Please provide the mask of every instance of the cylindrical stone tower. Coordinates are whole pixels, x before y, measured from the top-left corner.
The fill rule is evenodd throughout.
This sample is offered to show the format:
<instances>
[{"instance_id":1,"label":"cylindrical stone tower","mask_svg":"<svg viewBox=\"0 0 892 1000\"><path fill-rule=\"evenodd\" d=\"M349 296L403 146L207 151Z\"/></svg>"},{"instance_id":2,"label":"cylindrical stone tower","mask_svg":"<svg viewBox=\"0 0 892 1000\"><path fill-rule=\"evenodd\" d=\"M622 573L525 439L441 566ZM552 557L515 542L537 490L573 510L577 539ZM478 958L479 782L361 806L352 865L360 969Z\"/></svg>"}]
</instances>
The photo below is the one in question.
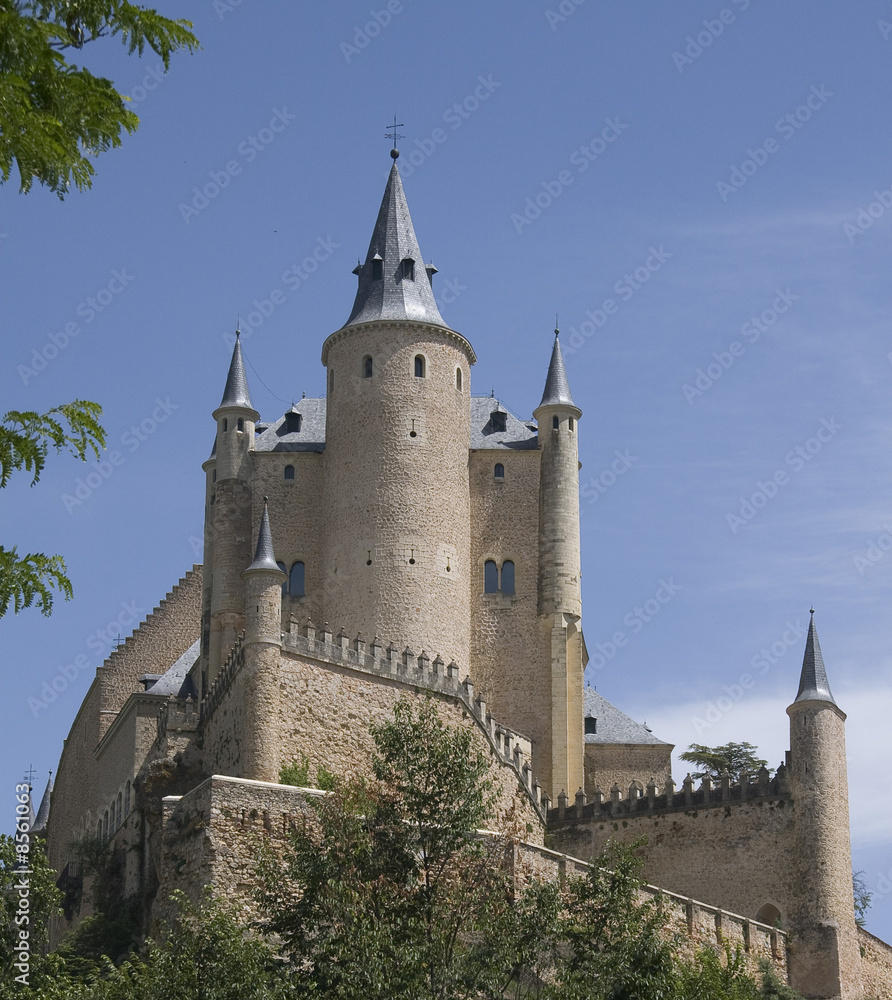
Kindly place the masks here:
<instances>
[{"instance_id":1,"label":"cylindrical stone tower","mask_svg":"<svg viewBox=\"0 0 892 1000\"><path fill-rule=\"evenodd\" d=\"M442 321L431 290L431 272L423 263L395 162L388 182L365 263L356 268L360 285L348 323L326 340L321 356L328 375L325 464L325 494L327 499L327 550L324 571L324 613L332 628L409 645L416 654L423 649L457 661L464 673L468 668L470 637L470 544L468 458L470 431L470 367L476 359L470 344Z\"/></svg>"},{"instance_id":2,"label":"cylindrical stone tower","mask_svg":"<svg viewBox=\"0 0 892 1000\"><path fill-rule=\"evenodd\" d=\"M212 582L207 672L207 683L211 685L244 624L244 586L240 575L250 561L252 539L251 456L254 447L255 423L260 416L251 404L239 339L237 335L223 398L213 415L217 423L215 482L209 509L213 527L212 560L210 567Z\"/></svg>"},{"instance_id":3,"label":"cylindrical stone tower","mask_svg":"<svg viewBox=\"0 0 892 1000\"><path fill-rule=\"evenodd\" d=\"M241 776L247 779L278 782L281 763L280 720L280 690L279 677L281 650L281 585L287 577L276 564L267 507L265 500L254 560L241 574L245 589L245 636L242 645L244 660L239 679L244 686L242 694L245 718L243 731Z\"/></svg>"},{"instance_id":4,"label":"cylindrical stone tower","mask_svg":"<svg viewBox=\"0 0 892 1000\"><path fill-rule=\"evenodd\" d=\"M557 330L542 399L533 416L537 419L540 454L538 613L548 651L551 694L547 727L534 752L534 765L553 800L564 790L571 796L584 785L583 654L581 627L581 576L577 430L581 411L573 402L563 362Z\"/></svg>"},{"instance_id":5,"label":"cylindrical stone tower","mask_svg":"<svg viewBox=\"0 0 892 1000\"><path fill-rule=\"evenodd\" d=\"M807 997L839 997L850 1000L862 997L860 951L854 914L845 739L845 713L837 706L829 687L812 611L799 689L795 701L789 706L791 751L789 772L796 828L796 870L791 876L789 924L790 940L790 984Z\"/></svg>"}]
</instances>

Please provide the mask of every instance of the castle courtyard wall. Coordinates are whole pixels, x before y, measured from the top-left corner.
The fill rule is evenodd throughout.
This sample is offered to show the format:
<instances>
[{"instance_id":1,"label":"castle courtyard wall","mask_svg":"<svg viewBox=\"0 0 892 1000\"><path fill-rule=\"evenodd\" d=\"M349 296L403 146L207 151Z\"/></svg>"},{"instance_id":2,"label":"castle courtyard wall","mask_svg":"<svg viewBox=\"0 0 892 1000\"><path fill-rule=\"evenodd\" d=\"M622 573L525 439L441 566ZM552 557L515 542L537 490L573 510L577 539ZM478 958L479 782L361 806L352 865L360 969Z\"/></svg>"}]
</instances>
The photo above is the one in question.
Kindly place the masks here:
<instances>
[{"instance_id":1,"label":"castle courtyard wall","mask_svg":"<svg viewBox=\"0 0 892 1000\"><path fill-rule=\"evenodd\" d=\"M662 789L671 776L671 744L644 744L586 743L584 749L585 782L584 789L588 799L593 800L597 787L606 794L615 784L626 791L633 781L642 781L644 788L651 779Z\"/></svg>"},{"instance_id":2,"label":"castle courtyard wall","mask_svg":"<svg viewBox=\"0 0 892 1000\"><path fill-rule=\"evenodd\" d=\"M865 996L879 1000L889 1000L892 996L892 947L863 928L857 928L861 954L861 977Z\"/></svg>"}]
</instances>

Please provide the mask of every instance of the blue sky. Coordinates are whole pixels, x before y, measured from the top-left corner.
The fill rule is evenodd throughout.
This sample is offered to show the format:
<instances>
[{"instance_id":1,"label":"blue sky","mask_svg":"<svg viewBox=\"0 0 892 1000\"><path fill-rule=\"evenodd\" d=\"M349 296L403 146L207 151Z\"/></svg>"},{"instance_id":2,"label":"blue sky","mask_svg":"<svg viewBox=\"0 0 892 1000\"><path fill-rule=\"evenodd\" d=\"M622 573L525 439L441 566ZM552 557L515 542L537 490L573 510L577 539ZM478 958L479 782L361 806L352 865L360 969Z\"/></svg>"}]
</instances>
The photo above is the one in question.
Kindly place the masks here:
<instances>
[{"instance_id":1,"label":"blue sky","mask_svg":"<svg viewBox=\"0 0 892 1000\"><path fill-rule=\"evenodd\" d=\"M877 787L890 762L892 538L892 356L889 234L892 230L892 133L888 130L892 3L722 2L425 2L421 0L326 4L196 0L162 5L165 13L193 18L203 51L175 58L166 77L156 56L134 59L109 41L85 56L131 97L142 126L119 150L101 156L92 190L65 198L0 188L4 319L3 409L45 409L76 396L102 402L111 454L98 473L60 457L33 490L21 477L0 495L4 544L66 555L76 594L47 620L32 610L0 622L3 674L1 787L9 788L33 764L39 794L97 664L201 557L203 476L238 314L255 405L268 420L297 398L323 394L320 344L347 319L356 287L351 268L366 249L390 163L385 131L394 114L403 122L400 165L422 252L440 269L435 282L443 316L476 347L472 392L494 393L515 413L528 418L540 397L558 311L571 387L580 408L584 624L592 660L588 677L607 698L675 745L750 740L776 765L788 744L787 706L795 694L810 606L814 606L830 680L847 723L854 861L876 896L867 927L892 941L892 807ZM56 699L34 708L56 678Z\"/></svg>"}]
</instances>

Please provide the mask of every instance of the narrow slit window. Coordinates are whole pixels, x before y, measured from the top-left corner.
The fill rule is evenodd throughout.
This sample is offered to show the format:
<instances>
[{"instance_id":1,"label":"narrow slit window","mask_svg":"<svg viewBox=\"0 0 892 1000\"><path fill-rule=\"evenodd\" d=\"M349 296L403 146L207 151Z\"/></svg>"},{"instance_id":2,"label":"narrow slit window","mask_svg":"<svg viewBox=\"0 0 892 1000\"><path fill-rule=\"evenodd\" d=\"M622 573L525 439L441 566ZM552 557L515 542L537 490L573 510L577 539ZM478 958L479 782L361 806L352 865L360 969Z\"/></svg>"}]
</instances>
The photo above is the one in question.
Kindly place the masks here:
<instances>
[{"instance_id":1,"label":"narrow slit window","mask_svg":"<svg viewBox=\"0 0 892 1000\"><path fill-rule=\"evenodd\" d=\"M303 561L296 561L291 568L289 580L289 587L291 595L297 597L305 596L305 565Z\"/></svg>"},{"instance_id":2,"label":"narrow slit window","mask_svg":"<svg viewBox=\"0 0 892 1000\"><path fill-rule=\"evenodd\" d=\"M568 427L569 431L573 432L575 428L575 419L571 417L568 420Z\"/></svg>"},{"instance_id":3,"label":"narrow slit window","mask_svg":"<svg viewBox=\"0 0 892 1000\"><path fill-rule=\"evenodd\" d=\"M499 479L504 479L505 475L505 471L503 463L496 463L494 467L494 478Z\"/></svg>"},{"instance_id":4,"label":"narrow slit window","mask_svg":"<svg viewBox=\"0 0 892 1000\"><path fill-rule=\"evenodd\" d=\"M293 465L287 465L284 470L284 477L285 481L293 481L295 478L295 470Z\"/></svg>"},{"instance_id":5,"label":"narrow slit window","mask_svg":"<svg viewBox=\"0 0 892 1000\"><path fill-rule=\"evenodd\" d=\"M462 372L460 368L456 368L456 388L459 392L462 390Z\"/></svg>"},{"instance_id":6,"label":"narrow slit window","mask_svg":"<svg viewBox=\"0 0 892 1000\"><path fill-rule=\"evenodd\" d=\"M239 431L243 431L244 429L244 422L243 418L238 418L237 423L237 430Z\"/></svg>"},{"instance_id":7,"label":"narrow slit window","mask_svg":"<svg viewBox=\"0 0 892 1000\"><path fill-rule=\"evenodd\" d=\"M484 567L484 593L498 593L498 568L496 562L492 560L486 560Z\"/></svg>"},{"instance_id":8,"label":"narrow slit window","mask_svg":"<svg viewBox=\"0 0 892 1000\"><path fill-rule=\"evenodd\" d=\"M515 565L513 561L508 560L503 563L501 575L501 593L508 594L514 595L515 591Z\"/></svg>"},{"instance_id":9,"label":"narrow slit window","mask_svg":"<svg viewBox=\"0 0 892 1000\"><path fill-rule=\"evenodd\" d=\"M373 360L371 356L366 356L363 360L363 378L371 378L373 374Z\"/></svg>"},{"instance_id":10,"label":"narrow slit window","mask_svg":"<svg viewBox=\"0 0 892 1000\"><path fill-rule=\"evenodd\" d=\"M416 355L414 361L414 373L416 378L425 378L425 358L421 355Z\"/></svg>"},{"instance_id":11,"label":"narrow slit window","mask_svg":"<svg viewBox=\"0 0 892 1000\"><path fill-rule=\"evenodd\" d=\"M558 430L560 425L559 416L555 415L552 420L552 426L554 430Z\"/></svg>"},{"instance_id":12,"label":"narrow slit window","mask_svg":"<svg viewBox=\"0 0 892 1000\"><path fill-rule=\"evenodd\" d=\"M227 418L224 418L222 424L222 429L224 433L228 431L228 422Z\"/></svg>"}]
</instances>

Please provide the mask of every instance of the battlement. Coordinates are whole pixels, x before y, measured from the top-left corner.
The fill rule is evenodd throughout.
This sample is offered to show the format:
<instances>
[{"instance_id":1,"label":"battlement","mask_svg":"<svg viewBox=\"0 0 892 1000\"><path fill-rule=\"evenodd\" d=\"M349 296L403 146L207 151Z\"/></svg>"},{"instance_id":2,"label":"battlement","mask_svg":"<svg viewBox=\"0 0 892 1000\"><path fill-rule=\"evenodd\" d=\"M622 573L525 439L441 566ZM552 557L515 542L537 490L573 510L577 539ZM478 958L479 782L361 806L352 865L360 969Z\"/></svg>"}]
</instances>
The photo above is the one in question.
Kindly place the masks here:
<instances>
[{"instance_id":1,"label":"battlement","mask_svg":"<svg viewBox=\"0 0 892 1000\"><path fill-rule=\"evenodd\" d=\"M549 810L548 821L561 823L606 818L636 816L738 805L747 802L770 799L790 800L791 792L786 766L782 764L772 779L764 766L755 775L743 774L738 782L733 783L730 775L725 771L717 785L707 776L702 779L699 788L694 789L694 779L688 774L679 791L671 776L660 792L652 778L646 787L639 781L632 781L626 793L615 783L607 795L597 786L590 802L582 788L578 791L572 804L566 794L559 795L557 806Z\"/></svg>"},{"instance_id":2,"label":"battlement","mask_svg":"<svg viewBox=\"0 0 892 1000\"><path fill-rule=\"evenodd\" d=\"M469 678L459 681L460 669L454 660L447 664L438 654L432 659L426 651L416 653L408 645L401 649L392 641L385 647L377 636L367 643L360 634L351 640L342 629L336 636L326 623L318 629L309 619L303 626L292 620L290 631L280 634L283 652L300 655L350 671L383 678L459 701L489 741L493 753L502 765L512 768L543 823L550 806L550 799L531 772L531 740L498 723L489 712L484 699L475 695L474 682ZM201 702L200 715L203 723L212 716L245 660L244 634L241 634L205 698Z\"/></svg>"},{"instance_id":3,"label":"battlement","mask_svg":"<svg viewBox=\"0 0 892 1000\"><path fill-rule=\"evenodd\" d=\"M157 720L157 740L163 740L167 735L169 731L197 731L200 721L200 713L198 703L193 699L182 699L171 697L160 709Z\"/></svg>"}]
</instances>

